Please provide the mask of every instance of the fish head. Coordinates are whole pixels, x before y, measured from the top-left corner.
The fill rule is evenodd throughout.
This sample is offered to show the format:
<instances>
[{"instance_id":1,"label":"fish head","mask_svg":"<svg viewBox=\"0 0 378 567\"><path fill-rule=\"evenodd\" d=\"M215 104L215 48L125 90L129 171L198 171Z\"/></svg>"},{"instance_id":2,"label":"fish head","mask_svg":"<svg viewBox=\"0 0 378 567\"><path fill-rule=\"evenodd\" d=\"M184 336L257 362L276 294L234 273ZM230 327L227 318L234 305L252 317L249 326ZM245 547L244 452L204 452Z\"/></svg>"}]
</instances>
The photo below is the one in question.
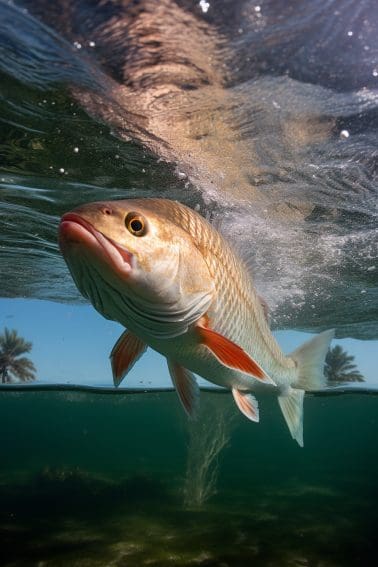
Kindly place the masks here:
<instances>
[{"instance_id":1,"label":"fish head","mask_svg":"<svg viewBox=\"0 0 378 567\"><path fill-rule=\"evenodd\" d=\"M59 232L60 247L79 291L106 317L117 320L131 329L130 318L140 323L142 319L156 320L156 327L161 323L179 324L177 329L168 331L174 335L203 315L212 299L214 284L201 251L195 244L190 234L180 226L179 218L168 211L171 201L155 199L128 199L129 200L95 202L80 206L62 217Z\"/></svg>"}]
</instances>

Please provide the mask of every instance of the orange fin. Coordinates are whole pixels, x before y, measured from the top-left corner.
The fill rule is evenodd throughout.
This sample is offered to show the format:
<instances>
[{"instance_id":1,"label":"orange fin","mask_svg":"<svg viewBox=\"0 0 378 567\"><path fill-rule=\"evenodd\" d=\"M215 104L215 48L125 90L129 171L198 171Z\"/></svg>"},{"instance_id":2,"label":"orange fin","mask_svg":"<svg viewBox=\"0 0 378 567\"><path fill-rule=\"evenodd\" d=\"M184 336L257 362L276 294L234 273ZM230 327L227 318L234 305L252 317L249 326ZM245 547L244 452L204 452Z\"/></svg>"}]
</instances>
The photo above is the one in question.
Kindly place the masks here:
<instances>
[{"instance_id":1,"label":"orange fin","mask_svg":"<svg viewBox=\"0 0 378 567\"><path fill-rule=\"evenodd\" d=\"M190 371L171 360L167 359L168 366L172 381L175 387L180 400L188 416L195 419L198 410L200 391L196 380L194 376Z\"/></svg>"},{"instance_id":2,"label":"orange fin","mask_svg":"<svg viewBox=\"0 0 378 567\"><path fill-rule=\"evenodd\" d=\"M201 343L208 347L219 360L223 364L231 368L251 375L255 378L263 382L276 385L273 381L264 371L258 363L253 359L239 346L220 334L210 329L198 324L196 328L201 340Z\"/></svg>"},{"instance_id":3,"label":"orange fin","mask_svg":"<svg viewBox=\"0 0 378 567\"><path fill-rule=\"evenodd\" d=\"M120 337L112 349L110 356L113 375L113 381L116 388L120 384L126 375L131 369L135 363L143 354L147 348L147 345L137 337L130 332L126 330Z\"/></svg>"},{"instance_id":4,"label":"orange fin","mask_svg":"<svg viewBox=\"0 0 378 567\"><path fill-rule=\"evenodd\" d=\"M249 419L255 422L259 422L259 414L258 403L255 397L251 393L241 391L236 388L232 388L232 393L235 401L240 411Z\"/></svg>"}]
</instances>

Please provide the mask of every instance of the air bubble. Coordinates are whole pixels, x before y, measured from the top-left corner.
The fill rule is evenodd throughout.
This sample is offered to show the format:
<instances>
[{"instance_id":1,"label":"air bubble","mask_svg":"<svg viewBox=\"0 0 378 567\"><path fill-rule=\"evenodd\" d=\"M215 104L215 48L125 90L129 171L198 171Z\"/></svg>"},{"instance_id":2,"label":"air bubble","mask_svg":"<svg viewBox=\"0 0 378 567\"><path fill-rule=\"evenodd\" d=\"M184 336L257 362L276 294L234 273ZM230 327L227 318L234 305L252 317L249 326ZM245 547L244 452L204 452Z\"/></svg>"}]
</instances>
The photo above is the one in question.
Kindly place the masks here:
<instances>
[{"instance_id":1,"label":"air bubble","mask_svg":"<svg viewBox=\"0 0 378 567\"><path fill-rule=\"evenodd\" d=\"M205 0L200 0L199 5L203 13L207 13L210 7L210 3Z\"/></svg>"}]
</instances>

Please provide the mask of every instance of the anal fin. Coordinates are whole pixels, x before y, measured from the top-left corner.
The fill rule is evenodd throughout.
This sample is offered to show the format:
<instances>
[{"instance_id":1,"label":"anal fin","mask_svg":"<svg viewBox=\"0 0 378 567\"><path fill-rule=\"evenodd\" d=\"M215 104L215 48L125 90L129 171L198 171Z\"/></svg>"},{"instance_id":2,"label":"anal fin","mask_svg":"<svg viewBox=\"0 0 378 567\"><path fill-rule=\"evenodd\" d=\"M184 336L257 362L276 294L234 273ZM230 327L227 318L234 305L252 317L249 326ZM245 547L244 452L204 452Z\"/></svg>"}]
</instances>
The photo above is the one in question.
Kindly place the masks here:
<instances>
[{"instance_id":1,"label":"anal fin","mask_svg":"<svg viewBox=\"0 0 378 567\"><path fill-rule=\"evenodd\" d=\"M199 403L200 391L195 377L191 372L174 361L167 359L168 366L171 378L184 409L188 416L195 419L198 409Z\"/></svg>"},{"instance_id":2,"label":"anal fin","mask_svg":"<svg viewBox=\"0 0 378 567\"><path fill-rule=\"evenodd\" d=\"M255 422L259 422L259 414L258 403L255 397L251 393L241 391L236 388L232 388L232 393L235 401L240 411L250 420Z\"/></svg>"},{"instance_id":3,"label":"anal fin","mask_svg":"<svg viewBox=\"0 0 378 567\"><path fill-rule=\"evenodd\" d=\"M303 408L304 390L291 388L290 389L287 394L282 395L277 398L284 417L292 436L298 443L303 448Z\"/></svg>"},{"instance_id":4,"label":"anal fin","mask_svg":"<svg viewBox=\"0 0 378 567\"><path fill-rule=\"evenodd\" d=\"M113 375L113 381L116 388L120 384L126 375L131 369L135 363L143 354L147 348L147 345L132 333L126 330L119 338L112 350L110 356Z\"/></svg>"}]
</instances>

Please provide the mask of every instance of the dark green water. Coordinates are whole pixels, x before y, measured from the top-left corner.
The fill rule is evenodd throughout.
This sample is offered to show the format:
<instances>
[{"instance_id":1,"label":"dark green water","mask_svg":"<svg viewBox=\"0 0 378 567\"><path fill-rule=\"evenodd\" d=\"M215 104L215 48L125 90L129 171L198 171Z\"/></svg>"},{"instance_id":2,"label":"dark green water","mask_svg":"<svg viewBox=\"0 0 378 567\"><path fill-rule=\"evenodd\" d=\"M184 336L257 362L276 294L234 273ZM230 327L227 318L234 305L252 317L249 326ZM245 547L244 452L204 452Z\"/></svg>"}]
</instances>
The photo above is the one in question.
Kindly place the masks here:
<instances>
[{"instance_id":1,"label":"dark green water","mask_svg":"<svg viewBox=\"0 0 378 567\"><path fill-rule=\"evenodd\" d=\"M305 398L305 447L301 450L290 438L274 401L263 402L264 420L256 427L238 414L229 395L202 393L202 422L190 425L183 416L174 393L107 395L102 394L53 392L0 393L2 425L0 509L1 565L126 565L339 566L373 565L376 546L378 457L376 447L378 428L376 397L355 395L325 398ZM216 471L213 466L202 478L203 487L212 485L212 495L200 505L196 499L199 478L187 462L202 469L215 444L228 431L225 447L219 452ZM201 443L201 427L210 430L212 442Z\"/></svg>"}]
</instances>

